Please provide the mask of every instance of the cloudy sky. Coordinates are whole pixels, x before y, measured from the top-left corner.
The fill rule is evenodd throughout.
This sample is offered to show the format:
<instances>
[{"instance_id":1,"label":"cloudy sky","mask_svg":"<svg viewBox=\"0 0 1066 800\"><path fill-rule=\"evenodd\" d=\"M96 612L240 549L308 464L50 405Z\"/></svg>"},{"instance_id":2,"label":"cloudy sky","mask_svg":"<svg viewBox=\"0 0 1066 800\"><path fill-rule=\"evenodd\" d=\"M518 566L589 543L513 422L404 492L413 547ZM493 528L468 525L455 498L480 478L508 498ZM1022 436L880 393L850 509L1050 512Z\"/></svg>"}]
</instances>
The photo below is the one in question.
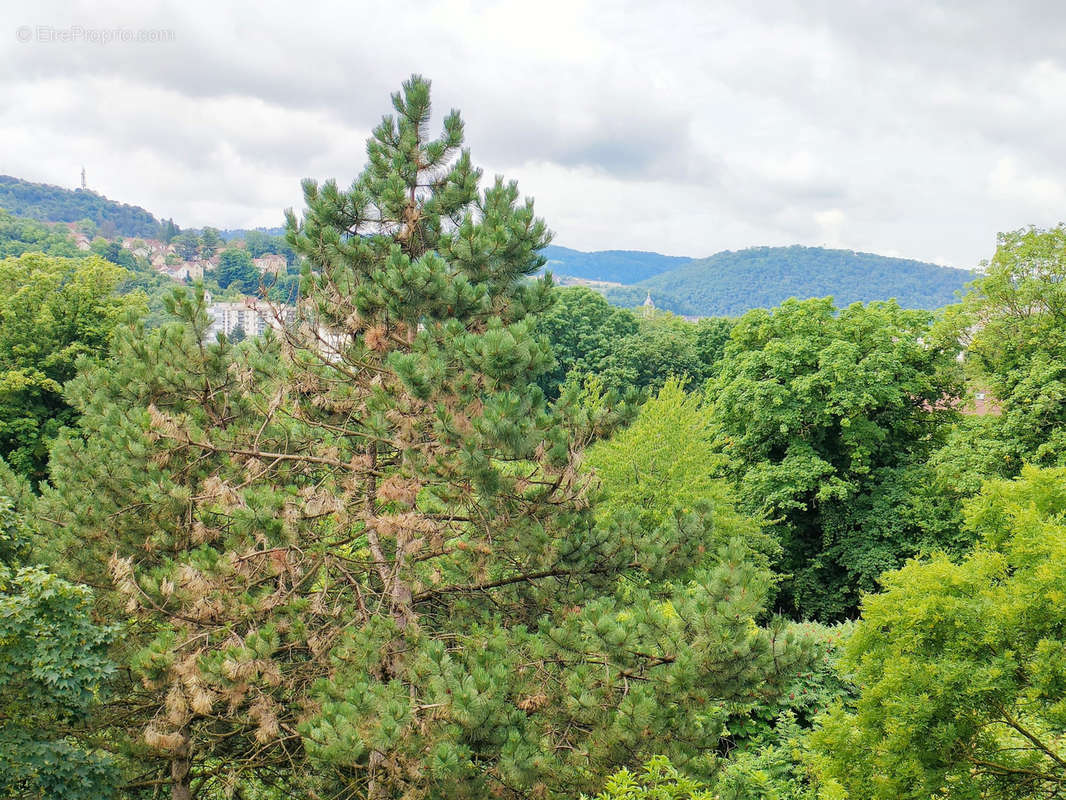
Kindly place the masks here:
<instances>
[{"instance_id":1,"label":"cloudy sky","mask_svg":"<svg viewBox=\"0 0 1066 800\"><path fill-rule=\"evenodd\" d=\"M139 204L184 226L250 227L279 225L284 207L300 205L299 180L306 176L350 182L365 163L365 136L388 108L388 94L414 71L433 79L436 109L461 108L475 162L517 180L556 233L556 243L581 249L643 249L694 257L753 245L802 244L844 247L968 267L991 254L997 230L1058 223L1066 212L1066 2L891 0L749 0L745 2L493 1L387 2L66 2L6 0L0 10L0 173L74 187L84 164L90 187L114 199ZM115 29L171 41L101 41Z\"/></svg>"}]
</instances>

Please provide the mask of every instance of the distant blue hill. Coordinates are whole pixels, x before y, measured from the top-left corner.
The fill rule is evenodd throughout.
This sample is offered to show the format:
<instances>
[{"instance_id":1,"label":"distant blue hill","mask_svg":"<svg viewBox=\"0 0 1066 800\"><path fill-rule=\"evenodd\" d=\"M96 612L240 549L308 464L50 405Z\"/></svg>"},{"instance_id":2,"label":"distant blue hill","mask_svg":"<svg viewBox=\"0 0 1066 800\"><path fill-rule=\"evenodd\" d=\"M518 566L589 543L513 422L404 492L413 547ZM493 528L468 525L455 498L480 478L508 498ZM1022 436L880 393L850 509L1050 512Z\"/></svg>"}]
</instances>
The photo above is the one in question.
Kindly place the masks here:
<instances>
[{"instance_id":1,"label":"distant blue hill","mask_svg":"<svg viewBox=\"0 0 1066 800\"><path fill-rule=\"evenodd\" d=\"M736 251L724 251L703 259L690 259L677 268L656 274L629 286L608 288L605 293L609 302L626 307L638 305L650 294L656 306L679 314L701 316L736 316L754 308L771 308L791 297L804 298L832 296L839 308L852 303L894 299L905 308L935 309L956 302L965 285L976 277L972 272L919 261L845 250L797 246L787 247L759 247Z\"/></svg>"},{"instance_id":2,"label":"distant blue hill","mask_svg":"<svg viewBox=\"0 0 1066 800\"><path fill-rule=\"evenodd\" d=\"M626 284L634 284L680 266L692 260L685 257L667 256L651 252L619 250L584 252L554 245L550 245L541 252L549 260L544 268L556 275L561 275L593 281L605 281Z\"/></svg>"}]
</instances>

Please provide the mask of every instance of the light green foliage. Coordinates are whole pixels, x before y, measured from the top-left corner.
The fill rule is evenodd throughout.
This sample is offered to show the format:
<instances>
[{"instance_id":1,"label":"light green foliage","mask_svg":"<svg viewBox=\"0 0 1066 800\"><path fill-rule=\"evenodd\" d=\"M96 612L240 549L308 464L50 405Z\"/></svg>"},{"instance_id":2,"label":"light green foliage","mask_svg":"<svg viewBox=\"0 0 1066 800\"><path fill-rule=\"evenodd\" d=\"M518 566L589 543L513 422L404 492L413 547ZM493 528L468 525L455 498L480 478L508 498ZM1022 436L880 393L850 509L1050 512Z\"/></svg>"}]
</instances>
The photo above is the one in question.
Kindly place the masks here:
<instances>
[{"instance_id":1,"label":"light green foliage","mask_svg":"<svg viewBox=\"0 0 1066 800\"><path fill-rule=\"evenodd\" d=\"M1066 225L1048 229L1029 228L1000 234L994 258L982 265L985 273L972 284L970 293L944 324L966 343L966 366L1003 407L1001 438L1016 444L1028 462L1059 465L1066 456L1066 272ZM1021 465L1015 462L1013 475Z\"/></svg>"},{"instance_id":2,"label":"light green foliage","mask_svg":"<svg viewBox=\"0 0 1066 800\"><path fill-rule=\"evenodd\" d=\"M608 514L630 511L641 514L641 523L656 525L674 510L689 511L702 499L722 494L725 490L720 478L725 466L725 458L714 450L715 431L712 422L712 412L699 393L687 393L680 379L672 378L641 409L633 424L586 452L586 463L595 469L602 482L608 502L600 505L599 513Z\"/></svg>"},{"instance_id":3,"label":"light green foliage","mask_svg":"<svg viewBox=\"0 0 1066 800\"><path fill-rule=\"evenodd\" d=\"M0 258L19 256L26 252L41 252L56 256L75 257L81 254L72 237L64 226L51 226L28 219L16 217L0 209Z\"/></svg>"},{"instance_id":4,"label":"light green foliage","mask_svg":"<svg viewBox=\"0 0 1066 800\"><path fill-rule=\"evenodd\" d=\"M723 452L729 457L748 507L773 519L784 549L782 570L792 576L785 583L785 601L796 614L830 621L854 612L860 591L873 590L878 574L894 567L942 532L936 504L925 495L932 480L925 462L955 414L942 401L958 393L953 350L928 342L929 314L901 309L893 303L856 304L838 312L829 299L787 302L773 311L750 311L735 327L712 392Z\"/></svg>"},{"instance_id":5,"label":"light green foliage","mask_svg":"<svg viewBox=\"0 0 1066 800\"><path fill-rule=\"evenodd\" d=\"M713 412L700 393L686 393L680 379L670 378L658 393L642 406L633 424L586 451L585 463L596 471L604 494L596 512L605 524L635 524L642 530L654 530L660 526L677 527L687 515L707 516L712 532L710 549L715 551L735 537L741 537L755 553L773 557L779 549L775 540L762 532L759 522L738 512L732 492L724 477L725 459L715 446L716 431L712 421ZM699 546L706 549L709 541L701 540Z\"/></svg>"},{"instance_id":6,"label":"light green foliage","mask_svg":"<svg viewBox=\"0 0 1066 800\"><path fill-rule=\"evenodd\" d=\"M705 784L686 778L680 774L667 758L659 756L649 760L638 775L626 769L621 770L608 778L603 791L595 796L594 800L716 800L716 797Z\"/></svg>"},{"instance_id":7,"label":"light green foliage","mask_svg":"<svg viewBox=\"0 0 1066 800\"><path fill-rule=\"evenodd\" d=\"M590 800L815 800L815 792L797 767L802 749L801 733L793 722L785 721L781 725L782 744L733 757L715 780L693 779L683 774L665 756L657 756L649 760L637 775L623 768L608 778L602 791Z\"/></svg>"},{"instance_id":8,"label":"light green foliage","mask_svg":"<svg viewBox=\"0 0 1066 800\"><path fill-rule=\"evenodd\" d=\"M64 384L74 376L76 363L84 356L95 357L105 351L113 328L126 311L143 309L140 296L116 297L113 291L126 272L98 258L67 259L29 252L21 257L0 261L0 455L17 471L37 482L43 477L48 450L59 429L76 417L62 395Z\"/></svg>"},{"instance_id":9,"label":"light green foliage","mask_svg":"<svg viewBox=\"0 0 1066 800\"><path fill-rule=\"evenodd\" d=\"M862 617L846 647L843 665L861 689L857 701L834 708L813 740L818 754L814 762L826 785L851 798L998 798L1016 800L1059 796L1066 785L1066 674L1062 657L1066 624L1066 470L1026 468L1018 480L990 482L966 507L966 518L981 541L973 553L956 563L942 555L914 563L884 577L885 592L865 598Z\"/></svg>"}]
</instances>

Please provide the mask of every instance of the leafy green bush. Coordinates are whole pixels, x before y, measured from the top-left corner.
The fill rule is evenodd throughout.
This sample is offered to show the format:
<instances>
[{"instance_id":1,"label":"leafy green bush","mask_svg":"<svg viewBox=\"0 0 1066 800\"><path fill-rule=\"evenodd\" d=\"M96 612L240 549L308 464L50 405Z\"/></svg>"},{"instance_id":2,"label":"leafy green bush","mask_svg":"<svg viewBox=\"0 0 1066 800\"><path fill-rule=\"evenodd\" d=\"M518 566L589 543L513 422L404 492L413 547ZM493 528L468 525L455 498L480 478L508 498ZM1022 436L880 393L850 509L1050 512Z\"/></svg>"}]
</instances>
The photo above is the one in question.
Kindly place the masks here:
<instances>
[{"instance_id":1,"label":"leafy green bush","mask_svg":"<svg viewBox=\"0 0 1066 800\"><path fill-rule=\"evenodd\" d=\"M595 796L594 800L718 800L706 785L681 775L666 757L658 756L649 760L639 774L635 774L626 769L620 770L607 779L603 791Z\"/></svg>"}]
</instances>

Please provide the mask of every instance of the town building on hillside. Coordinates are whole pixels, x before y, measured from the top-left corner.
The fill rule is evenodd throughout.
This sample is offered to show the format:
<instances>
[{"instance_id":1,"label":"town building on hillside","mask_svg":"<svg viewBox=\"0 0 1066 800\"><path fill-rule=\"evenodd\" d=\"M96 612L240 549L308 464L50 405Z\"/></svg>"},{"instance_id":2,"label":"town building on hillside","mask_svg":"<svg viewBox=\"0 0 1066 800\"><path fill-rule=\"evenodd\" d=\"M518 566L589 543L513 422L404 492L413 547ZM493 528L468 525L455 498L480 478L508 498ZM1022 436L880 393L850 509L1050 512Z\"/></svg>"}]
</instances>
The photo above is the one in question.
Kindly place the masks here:
<instances>
[{"instance_id":1,"label":"town building on hillside","mask_svg":"<svg viewBox=\"0 0 1066 800\"><path fill-rule=\"evenodd\" d=\"M181 262L181 263L163 268L163 272L176 281L197 280L203 278L204 270L203 265L195 262Z\"/></svg>"},{"instance_id":2,"label":"town building on hillside","mask_svg":"<svg viewBox=\"0 0 1066 800\"><path fill-rule=\"evenodd\" d=\"M265 254L252 260L254 264L261 274L280 274L285 271L287 264L286 257L276 254Z\"/></svg>"}]
</instances>

